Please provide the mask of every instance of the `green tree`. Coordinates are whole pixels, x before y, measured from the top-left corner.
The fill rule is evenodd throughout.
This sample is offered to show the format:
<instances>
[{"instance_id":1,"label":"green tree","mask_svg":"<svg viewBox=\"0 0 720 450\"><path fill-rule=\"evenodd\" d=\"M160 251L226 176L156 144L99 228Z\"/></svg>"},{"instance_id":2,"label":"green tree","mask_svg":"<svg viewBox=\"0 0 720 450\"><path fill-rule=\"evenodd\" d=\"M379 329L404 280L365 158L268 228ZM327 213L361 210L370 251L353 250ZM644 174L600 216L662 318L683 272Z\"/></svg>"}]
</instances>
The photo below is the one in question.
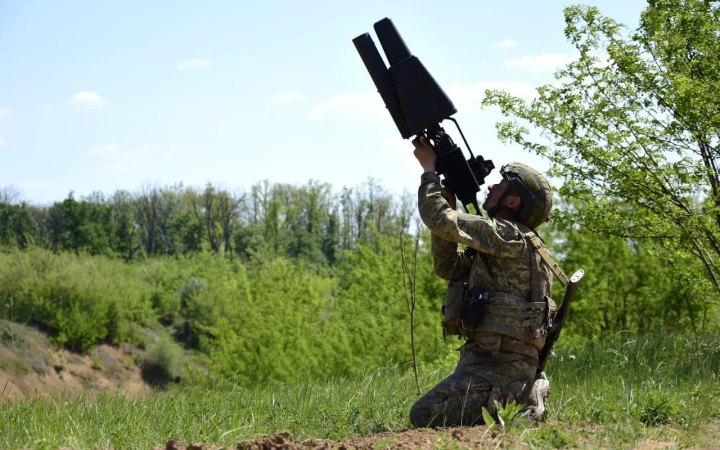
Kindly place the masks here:
<instances>
[{"instance_id":1,"label":"green tree","mask_svg":"<svg viewBox=\"0 0 720 450\"><path fill-rule=\"evenodd\" d=\"M635 335L664 330L670 332L680 329L688 329L703 322L707 306L701 300L692 284L687 283L686 273L700 270L698 262L681 253L673 255L667 254L667 250L655 249L644 242L605 234L576 225L569 227L556 223L551 223L547 230L560 265L565 268L585 268L586 278L577 293L565 333L596 339L620 332L629 332ZM568 204L563 201L562 208L575 214L586 205L578 202ZM704 289L708 288L707 284L703 284Z\"/></svg>"},{"instance_id":2,"label":"green tree","mask_svg":"<svg viewBox=\"0 0 720 450\"><path fill-rule=\"evenodd\" d=\"M114 193L109 202L112 213L112 220L114 228L114 240L113 238L115 252L127 261L131 261L139 247L138 235L133 216L133 203L132 195L127 191L119 190Z\"/></svg>"},{"instance_id":3,"label":"green tree","mask_svg":"<svg viewBox=\"0 0 720 450\"><path fill-rule=\"evenodd\" d=\"M232 256L232 236L237 225L238 210L242 203L243 199L234 197L226 191L217 189L208 183L205 189L201 195L190 195L194 215L198 223L202 225L202 230L212 251L217 254L224 252Z\"/></svg>"},{"instance_id":4,"label":"green tree","mask_svg":"<svg viewBox=\"0 0 720 450\"><path fill-rule=\"evenodd\" d=\"M4 202L0 202L0 244L15 247L22 249L26 248L30 243L34 241L37 234L37 230L36 225L33 220L31 207L24 202L19 204L12 204Z\"/></svg>"},{"instance_id":5,"label":"green tree","mask_svg":"<svg viewBox=\"0 0 720 450\"><path fill-rule=\"evenodd\" d=\"M175 243L173 237L171 220L178 212L180 205L180 186L161 189L156 187L146 188L135 198L134 204L135 208L134 215L138 230L140 247L147 256L170 255L175 254Z\"/></svg>"},{"instance_id":6,"label":"green tree","mask_svg":"<svg viewBox=\"0 0 720 450\"><path fill-rule=\"evenodd\" d=\"M86 199L76 200L71 192L64 201L53 203L48 212L48 228L51 247L54 252L66 250L77 252L86 251L95 255L111 253L111 244L113 233L111 208L98 193Z\"/></svg>"},{"instance_id":7,"label":"green tree","mask_svg":"<svg viewBox=\"0 0 720 450\"><path fill-rule=\"evenodd\" d=\"M720 22L719 3L699 0L650 0L637 30L628 36L623 33L624 28L613 20L602 16L597 8L575 6L566 9L566 36L578 50L578 59L556 73L557 83L539 88L537 98L528 103L505 92L489 91L484 104L496 105L512 120L498 124L499 137L548 158L552 163L552 174L565 179L560 191L565 198L588 202L587 206L571 216L560 214L554 218L567 224L580 223L584 229L645 242L664 248L658 254L676 262L678 255L690 255L701 263L703 270L692 275L693 282L702 283L702 277L712 283L715 299L720 293L720 268L716 262L720 254L720 179L717 171L720 116ZM540 136L530 128L543 130Z\"/></svg>"}]
</instances>

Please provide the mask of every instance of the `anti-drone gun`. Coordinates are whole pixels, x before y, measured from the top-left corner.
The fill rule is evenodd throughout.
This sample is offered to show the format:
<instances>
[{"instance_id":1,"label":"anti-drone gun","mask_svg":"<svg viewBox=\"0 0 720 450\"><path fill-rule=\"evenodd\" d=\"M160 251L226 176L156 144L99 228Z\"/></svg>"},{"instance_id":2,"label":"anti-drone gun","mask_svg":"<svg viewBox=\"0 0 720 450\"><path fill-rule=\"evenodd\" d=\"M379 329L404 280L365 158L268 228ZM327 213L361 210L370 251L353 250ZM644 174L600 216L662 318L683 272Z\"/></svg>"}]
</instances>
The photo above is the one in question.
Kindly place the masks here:
<instances>
[{"instance_id":1,"label":"anti-drone gun","mask_svg":"<svg viewBox=\"0 0 720 450\"><path fill-rule=\"evenodd\" d=\"M480 213L476 196L486 177L494 167L493 162L473 154L456 120L450 117L457 111L449 98L416 56L412 55L389 17L374 23L374 28L390 66L387 67L369 34L365 33L352 40L401 135L405 139L415 136L424 136L430 141L437 155L437 173L443 176L445 185L455 194L467 211L469 205L473 205L476 213ZM470 154L468 159L440 125L443 120L451 120L457 128Z\"/></svg>"}]
</instances>

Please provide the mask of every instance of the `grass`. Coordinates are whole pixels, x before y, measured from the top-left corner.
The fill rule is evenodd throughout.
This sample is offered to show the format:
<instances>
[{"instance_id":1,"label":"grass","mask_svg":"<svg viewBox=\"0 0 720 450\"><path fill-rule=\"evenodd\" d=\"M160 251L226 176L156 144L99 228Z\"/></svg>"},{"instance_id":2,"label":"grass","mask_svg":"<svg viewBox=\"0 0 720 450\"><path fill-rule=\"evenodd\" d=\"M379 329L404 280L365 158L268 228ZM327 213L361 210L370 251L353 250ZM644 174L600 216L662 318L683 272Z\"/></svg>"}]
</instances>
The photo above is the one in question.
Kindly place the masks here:
<instances>
[{"instance_id":1,"label":"grass","mask_svg":"<svg viewBox=\"0 0 720 450\"><path fill-rule=\"evenodd\" d=\"M3 404L0 408L0 448L149 448L162 445L170 439L228 445L252 436L290 430L297 439L314 438L338 439L387 431L398 431L408 427L407 413L417 394L412 370L376 369L359 378L337 378L321 381L298 377L294 383L242 386L225 381L212 384L178 387L142 398L130 399L119 396L101 396L97 398L62 399L52 402L38 400ZM560 348L546 368L552 384L547 423L540 426L513 430L525 446L533 448L597 447L614 448L632 448L636 443L651 440L670 443L674 446L712 447L720 445L717 431L720 415L720 335L710 334L701 337L661 336L627 339L622 336L602 342L588 342ZM421 368L421 387L428 389L452 368Z\"/></svg>"},{"instance_id":2,"label":"grass","mask_svg":"<svg viewBox=\"0 0 720 450\"><path fill-rule=\"evenodd\" d=\"M631 417L646 425L657 425L671 420L680 423L698 422L704 417L716 417L720 415L718 400L720 396L720 335L713 334L694 338L663 335L631 339L618 338L602 343L589 343L581 348L562 349L549 365L548 371L553 375L553 383L560 388L554 391L553 401L562 407L554 409L553 416L568 421L587 420L601 423L618 421L622 418ZM576 356L573 361L568 356L572 353Z\"/></svg>"},{"instance_id":3,"label":"grass","mask_svg":"<svg viewBox=\"0 0 720 450\"><path fill-rule=\"evenodd\" d=\"M163 444L172 438L195 442L200 441L226 445L254 435L275 433L280 430L289 430L298 438L320 437L337 438L353 435L362 435L405 427L409 399L414 398L414 381L410 373L398 376L398 370L386 369L370 372L366 377L355 379L334 379L324 382L299 379L290 386L286 384L273 384L244 387L223 381L208 387L195 386L174 388L167 391L159 391L145 398L128 399L121 396L104 395L94 399L82 398L74 400L60 399L52 403L41 400L13 403L0 407L0 448L109 448L150 447Z\"/></svg>"}]
</instances>

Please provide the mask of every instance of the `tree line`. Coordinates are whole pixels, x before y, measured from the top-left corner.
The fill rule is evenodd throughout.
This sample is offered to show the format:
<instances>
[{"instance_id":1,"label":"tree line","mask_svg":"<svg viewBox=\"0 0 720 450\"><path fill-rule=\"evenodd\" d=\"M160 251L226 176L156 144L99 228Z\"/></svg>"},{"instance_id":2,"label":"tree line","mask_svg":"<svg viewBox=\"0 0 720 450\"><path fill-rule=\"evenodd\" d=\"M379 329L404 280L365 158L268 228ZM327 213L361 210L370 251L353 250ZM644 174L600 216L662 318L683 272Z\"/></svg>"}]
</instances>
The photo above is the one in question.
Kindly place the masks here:
<instances>
[{"instance_id":1,"label":"tree line","mask_svg":"<svg viewBox=\"0 0 720 450\"><path fill-rule=\"evenodd\" d=\"M177 341L189 347L218 353L217 342L228 339L228 331L211 331L245 323L251 297L255 308L280 312L309 300L314 305L298 323L313 323L313 313L337 320L340 305L354 319L341 323L319 321L335 332L355 328L365 343L381 346L383 338L401 330L398 340L410 329L380 320L370 312L391 309L396 324L405 322L401 251L414 237L407 224L412 215L409 199L390 196L375 183L356 191L345 189L335 196L326 185L311 182L299 186L259 184L246 195L234 196L207 185L204 191L176 188L144 190L134 196L123 192L124 202L105 201L99 196L77 200L72 196L41 209L21 202L0 203L0 253L6 270L0 296L0 317L36 325L57 336L57 343L81 350L100 342L120 342L132 338L132 329L158 323L171 328ZM592 204L569 200L559 202L552 221L540 230L566 272L582 267L588 274L575 302L564 338L600 339L618 332L642 334L659 330L691 332L717 327L718 314L712 287L699 261L690 253L600 231L578 223L567 225L566 215L583 215ZM437 349L433 312L439 311L444 286L432 273L426 229L420 239L418 259L423 263L415 284L425 288L423 325L428 341ZM298 291L283 279L291 273L315 294L290 300L277 286ZM112 284L112 295L105 290L106 280L125 273L121 289ZM77 269L50 277L50 266ZM383 331L366 335L368 323L382 324ZM370 357L372 348L356 349L359 360ZM328 305L318 307L328 300L311 300L316 295L333 297ZM236 276L244 280L246 287L238 291ZM556 301L563 291L556 285ZM232 345L246 346L241 339ZM37 252L40 248L56 257ZM225 208L233 198L234 208ZM102 261L117 260L117 266Z\"/></svg>"},{"instance_id":2,"label":"tree line","mask_svg":"<svg viewBox=\"0 0 720 450\"><path fill-rule=\"evenodd\" d=\"M329 184L311 181L299 186L264 181L255 185L247 192L236 193L208 184L202 189L184 187L180 185L167 187L145 187L136 192L118 191L109 197L99 193L76 199L73 193L49 206L36 206L12 200L6 195L0 203L0 245L22 249L35 246L58 252L66 251L118 257L128 261L151 257L196 254L207 251L232 258L237 257L247 259L257 252L269 252L322 265L332 265L342 258L343 252L354 248L358 242L372 240L375 234L398 234L407 227L414 208L410 200L403 198L398 201L371 178L361 186L333 192Z\"/></svg>"}]
</instances>

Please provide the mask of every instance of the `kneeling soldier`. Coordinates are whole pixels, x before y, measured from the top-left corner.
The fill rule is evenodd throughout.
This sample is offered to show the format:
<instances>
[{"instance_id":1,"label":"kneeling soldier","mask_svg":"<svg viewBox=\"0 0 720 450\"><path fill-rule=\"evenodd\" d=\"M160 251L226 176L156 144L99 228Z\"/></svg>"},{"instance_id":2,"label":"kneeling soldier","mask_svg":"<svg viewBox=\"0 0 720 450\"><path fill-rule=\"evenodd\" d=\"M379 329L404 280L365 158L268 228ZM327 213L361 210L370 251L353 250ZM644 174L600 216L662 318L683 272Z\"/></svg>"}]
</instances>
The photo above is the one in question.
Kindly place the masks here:
<instances>
[{"instance_id":1,"label":"kneeling soldier","mask_svg":"<svg viewBox=\"0 0 720 450\"><path fill-rule=\"evenodd\" d=\"M436 173L436 154L426 139L414 139L415 155L426 173L422 174L418 200L420 216L431 232L432 254L437 275L449 281L448 295L445 301L443 327L446 333L465 336L466 342L460 349L460 358L454 372L418 400L410 410L410 420L415 427L468 425L482 423L482 407L494 415L496 402L504 404L514 401L525 406L530 418L539 419L545 410L544 403L550 384L544 375L538 376L538 353L542 348L556 308L551 296L552 271L546 262L551 258L534 229L547 220L552 206L552 191L545 177L526 165L517 163L505 165L501 168L502 182L489 187L489 193L482 207L489 217L455 211L455 196L444 190ZM457 244L462 244L468 248L460 252Z\"/></svg>"}]
</instances>

